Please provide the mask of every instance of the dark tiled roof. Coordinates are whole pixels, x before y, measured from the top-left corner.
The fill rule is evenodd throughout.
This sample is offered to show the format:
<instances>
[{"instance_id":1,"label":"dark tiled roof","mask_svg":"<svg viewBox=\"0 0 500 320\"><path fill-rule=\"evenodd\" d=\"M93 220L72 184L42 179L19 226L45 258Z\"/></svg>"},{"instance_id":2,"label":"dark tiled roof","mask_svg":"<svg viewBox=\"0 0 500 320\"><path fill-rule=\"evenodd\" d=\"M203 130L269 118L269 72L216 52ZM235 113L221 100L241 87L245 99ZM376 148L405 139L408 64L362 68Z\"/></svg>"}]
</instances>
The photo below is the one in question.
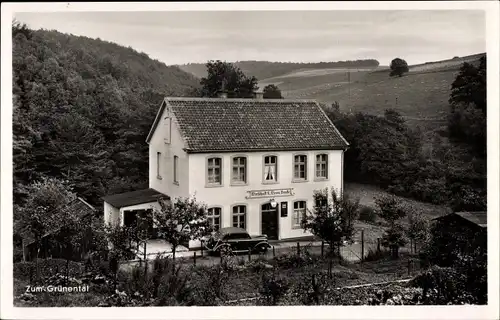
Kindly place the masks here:
<instances>
[{"instance_id":1,"label":"dark tiled roof","mask_svg":"<svg viewBox=\"0 0 500 320\"><path fill-rule=\"evenodd\" d=\"M144 203L153 202L157 201L161 196L166 199L170 199L170 197L162 193L155 190L155 189L150 188L147 189L129 192L118 194L111 195L103 197L103 200L111 205L116 208L120 208Z\"/></svg>"},{"instance_id":2,"label":"dark tiled roof","mask_svg":"<svg viewBox=\"0 0 500 320\"><path fill-rule=\"evenodd\" d=\"M148 143L166 104L172 111L187 145L186 152L193 152L289 150L301 150L344 149L348 144L318 104L312 100L258 99L183 98L166 98L148 137Z\"/></svg>"}]
</instances>

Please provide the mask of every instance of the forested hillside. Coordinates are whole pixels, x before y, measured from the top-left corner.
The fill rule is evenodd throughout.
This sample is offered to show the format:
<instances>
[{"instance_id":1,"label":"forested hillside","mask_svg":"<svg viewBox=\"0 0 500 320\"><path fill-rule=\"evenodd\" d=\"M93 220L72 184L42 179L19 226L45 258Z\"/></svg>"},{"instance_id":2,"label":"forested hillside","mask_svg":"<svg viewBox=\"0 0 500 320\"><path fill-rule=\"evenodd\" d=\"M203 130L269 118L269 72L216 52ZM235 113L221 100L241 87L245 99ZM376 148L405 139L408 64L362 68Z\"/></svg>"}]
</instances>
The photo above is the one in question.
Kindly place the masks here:
<instances>
[{"instance_id":1,"label":"forested hillside","mask_svg":"<svg viewBox=\"0 0 500 320\"><path fill-rule=\"evenodd\" d=\"M14 200L16 205L22 202L25 186L44 175L61 178L70 182L77 193L96 205L100 204L99 197L105 194L147 187L148 169L147 145L145 139L160 103L164 95L179 96L190 95L199 85L199 80L179 69L149 58L146 54L105 41L44 30L34 31L16 23L13 27L13 120Z\"/></svg>"},{"instance_id":2,"label":"forested hillside","mask_svg":"<svg viewBox=\"0 0 500 320\"><path fill-rule=\"evenodd\" d=\"M315 69L338 68L375 68L379 66L379 61L372 59L365 60L355 60L331 62L307 63L278 62L260 61L238 61L231 64L241 69L246 75L255 77L260 80L280 76L295 71L303 69ZM206 77L207 75L207 70L205 64L201 63L191 63L178 66L183 70L192 74L199 78Z\"/></svg>"}]
</instances>

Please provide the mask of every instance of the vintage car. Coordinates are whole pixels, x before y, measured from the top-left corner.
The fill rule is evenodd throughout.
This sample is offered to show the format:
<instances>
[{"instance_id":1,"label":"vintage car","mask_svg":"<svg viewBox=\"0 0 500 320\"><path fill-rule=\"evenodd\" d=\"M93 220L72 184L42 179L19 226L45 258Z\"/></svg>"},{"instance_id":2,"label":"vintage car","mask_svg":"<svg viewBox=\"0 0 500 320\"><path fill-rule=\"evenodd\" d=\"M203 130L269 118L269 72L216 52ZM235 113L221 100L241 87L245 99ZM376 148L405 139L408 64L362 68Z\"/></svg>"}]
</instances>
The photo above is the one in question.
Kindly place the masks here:
<instances>
[{"instance_id":1,"label":"vintage car","mask_svg":"<svg viewBox=\"0 0 500 320\"><path fill-rule=\"evenodd\" d=\"M222 228L216 232L204 242L204 246L208 251L210 253L214 253L218 254L225 247L229 247L233 253L240 253L245 252L246 254L249 250L253 253L261 253L266 252L268 248L271 248L266 235L250 236L245 229L233 227L228 227L226 228Z\"/></svg>"}]
</instances>

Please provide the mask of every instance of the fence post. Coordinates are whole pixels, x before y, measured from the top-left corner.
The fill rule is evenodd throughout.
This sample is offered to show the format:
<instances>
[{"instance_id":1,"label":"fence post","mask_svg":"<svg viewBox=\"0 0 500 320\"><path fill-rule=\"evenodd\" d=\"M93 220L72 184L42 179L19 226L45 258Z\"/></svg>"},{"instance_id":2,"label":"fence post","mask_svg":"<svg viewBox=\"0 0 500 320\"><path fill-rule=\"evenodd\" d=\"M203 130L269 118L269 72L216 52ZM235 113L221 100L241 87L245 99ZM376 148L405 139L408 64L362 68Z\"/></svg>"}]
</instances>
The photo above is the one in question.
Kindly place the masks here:
<instances>
[{"instance_id":1,"label":"fence post","mask_svg":"<svg viewBox=\"0 0 500 320\"><path fill-rule=\"evenodd\" d=\"M300 244L301 243L297 242L297 255L300 255Z\"/></svg>"},{"instance_id":2,"label":"fence post","mask_svg":"<svg viewBox=\"0 0 500 320\"><path fill-rule=\"evenodd\" d=\"M196 266L196 261L197 255L196 251L194 251L193 260L194 266Z\"/></svg>"},{"instance_id":3,"label":"fence post","mask_svg":"<svg viewBox=\"0 0 500 320\"><path fill-rule=\"evenodd\" d=\"M203 257L203 250L204 244L204 240L201 240L201 257Z\"/></svg>"},{"instance_id":4,"label":"fence post","mask_svg":"<svg viewBox=\"0 0 500 320\"><path fill-rule=\"evenodd\" d=\"M220 251L220 263L222 266L223 262L223 253L224 252Z\"/></svg>"},{"instance_id":5,"label":"fence post","mask_svg":"<svg viewBox=\"0 0 500 320\"><path fill-rule=\"evenodd\" d=\"M377 252L380 252L381 251L380 244L380 238L377 238Z\"/></svg>"},{"instance_id":6,"label":"fence post","mask_svg":"<svg viewBox=\"0 0 500 320\"><path fill-rule=\"evenodd\" d=\"M361 230L361 262L363 262L364 258L364 230Z\"/></svg>"},{"instance_id":7,"label":"fence post","mask_svg":"<svg viewBox=\"0 0 500 320\"><path fill-rule=\"evenodd\" d=\"M273 258L275 257L275 246L274 245L272 246Z\"/></svg>"},{"instance_id":8,"label":"fence post","mask_svg":"<svg viewBox=\"0 0 500 320\"><path fill-rule=\"evenodd\" d=\"M324 241L322 241L321 244L321 256L323 259L324 253Z\"/></svg>"},{"instance_id":9,"label":"fence post","mask_svg":"<svg viewBox=\"0 0 500 320\"><path fill-rule=\"evenodd\" d=\"M332 261L333 257L330 257L329 261L328 270L328 275L331 280L332 276L332 266L333 268L332 264L333 260Z\"/></svg>"},{"instance_id":10,"label":"fence post","mask_svg":"<svg viewBox=\"0 0 500 320\"><path fill-rule=\"evenodd\" d=\"M251 261L251 247L249 247L248 250L248 261Z\"/></svg>"}]
</instances>

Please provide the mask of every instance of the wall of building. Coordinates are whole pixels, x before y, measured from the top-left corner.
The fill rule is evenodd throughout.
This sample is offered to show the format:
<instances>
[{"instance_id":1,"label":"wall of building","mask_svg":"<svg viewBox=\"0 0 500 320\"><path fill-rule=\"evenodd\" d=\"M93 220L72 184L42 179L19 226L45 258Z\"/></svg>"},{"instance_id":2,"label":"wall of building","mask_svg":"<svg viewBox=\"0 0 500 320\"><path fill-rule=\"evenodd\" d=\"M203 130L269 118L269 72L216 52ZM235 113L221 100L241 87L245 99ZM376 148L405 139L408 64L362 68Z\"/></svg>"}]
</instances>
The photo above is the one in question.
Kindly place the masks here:
<instances>
[{"instance_id":1,"label":"wall of building","mask_svg":"<svg viewBox=\"0 0 500 320\"><path fill-rule=\"evenodd\" d=\"M106 202L104 202L104 220L105 224L109 225L113 225L115 226L119 224L121 216L120 215L120 209L114 207L110 204Z\"/></svg>"},{"instance_id":2,"label":"wall of building","mask_svg":"<svg viewBox=\"0 0 500 320\"><path fill-rule=\"evenodd\" d=\"M293 202L299 200L305 200L308 208L312 210L313 206L313 191L326 188L334 188L340 192L343 187L343 150L330 150L328 151L278 152L257 152L241 154L237 153L203 154L189 154L189 194L196 195L197 200L204 202L209 206L217 206L222 208L222 223L223 227L232 226L232 206L242 204L247 205L247 230L251 235L261 234L261 205L269 202L272 197L278 202L288 201L288 217L279 217L279 238L284 239L311 235L302 229L292 229ZM248 180L246 185L231 185L231 156L242 155L247 156L247 174ZM206 187L207 172L207 158L217 156L222 158L222 187ZM293 156L298 153L307 155L308 178L306 182L293 182ZM278 159L278 182L272 184L263 182L264 174L264 162L262 158L266 155L276 155ZM327 180L315 180L315 157L316 153L327 153L329 158L328 167L329 174ZM246 199L249 190L285 189L292 188L293 195L267 197L251 199Z\"/></svg>"},{"instance_id":3,"label":"wall of building","mask_svg":"<svg viewBox=\"0 0 500 320\"><path fill-rule=\"evenodd\" d=\"M149 143L149 187L161 192L169 196L173 199L179 197L183 197L188 196L189 192L188 180L189 166L188 155L183 149L185 145L181 135L175 117L166 107ZM174 156L178 157L178 171L177 184L174 180ZM160 165L160 176L157 175L157 152L161 152Z\"/></svg>"}]
</instances>

